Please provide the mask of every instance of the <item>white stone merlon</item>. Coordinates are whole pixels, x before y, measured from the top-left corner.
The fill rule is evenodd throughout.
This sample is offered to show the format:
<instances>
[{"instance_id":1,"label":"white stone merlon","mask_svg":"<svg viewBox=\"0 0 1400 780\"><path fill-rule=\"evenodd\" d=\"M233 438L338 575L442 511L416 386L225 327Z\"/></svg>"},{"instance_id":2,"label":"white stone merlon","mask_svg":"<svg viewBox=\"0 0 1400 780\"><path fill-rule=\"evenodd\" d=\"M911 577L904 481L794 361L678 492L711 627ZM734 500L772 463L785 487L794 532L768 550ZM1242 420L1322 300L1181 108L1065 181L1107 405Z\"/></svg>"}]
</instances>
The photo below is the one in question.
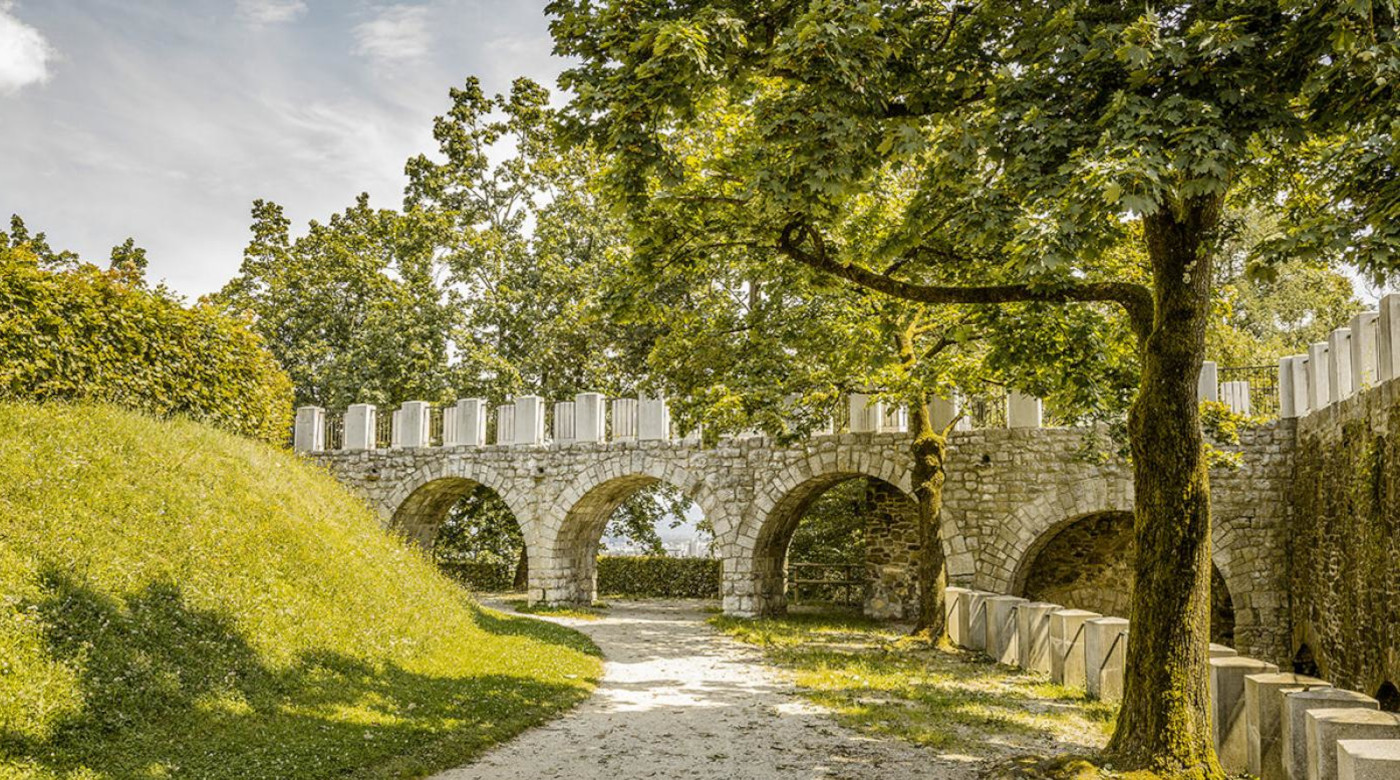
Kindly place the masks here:
<instances>
[{"instance_id":1,"label":"white stone merlon","mask_svg":"<svg viewBox=\"0 0 1400 780\"><path fill-rule=\"evenodd\" d=\"M1338 780L1393 780L1400 777L1400 739L1342 739L1337 742L1337 766Z\"/></svg>"},{"instance_id":2,"label":"white stone merlon","mask_svg":"<svg viewBox=\"0 0 1400 780\"><path fill-rule=\"evenodd\" d=\"M576 440L576 403L571 401L555 402L553 411L552 440L558 444L569 444Z\"/></svg>"},{"instance_id":3,"label":"white stone merlon","mask_svg":"<svg viewBox=\"0 0 1400 780\"><path fill-rule=\"evenodd\" d=\"M1012 596L998 595L986 600L986 651L996 662L1009 665L1017 665L1019 658L1019 638L1016 617L1016 609L1018 605L1027 603L1026 599Z\"/></svg>"},{"instance_id":4,"label":"white stone merlon","mask_svg":"<svg viewBox=\"0 0 1400 780\"><path fill-rule=\"evenodd\" d=\"M1400 376L1400 293L1388 293L1382 297L1380 301L1377 322L1377 366L1378 382L1384 382Z\"/></svg>"},{"instance_id":5,"label":"white stone merlon","mask_svg":"<svg viewBox=\"0 0 1400 780\"><path fill-rule=\"evenodd\" d=\"M454 407L449 411L455 420L453 431L453 440L450 446L463 446L480 447L486 444L488 417L486 400L478 398L459 399Z\"/></svg>"},{"instance_id":6,"label":"white stone merlon","mask_svg":"<svg viewBox=\"0 0 1400 780\"><path fill-rule=\"evenodd\" d=\"M1329 406L1332 400L1329 393L1330 381L1330 363L1329 348L1327 342L1319 342L1310 346L1308 353L1307 373L1308 378L1309 407L1311 412L1317 412Z\"/></svg>"},{"instance_id":7,"label":"white stone merlon","mask_svg":"<svg viewBox=\"0 0 1400 780\"><path fill-rule=\"evenodd\" d=\"M431 406L427 401L405 401L394 417L396 432L394 439L398 448L417 448L430 446L429 428L430 424Z\"/></svg>"},{"instance_id":8,"label":"white stone merlon","mask_svg":"<svg viewBox=\"0 0 1400 780\"><path fill-rule=\"evenodd\" d=\"M516 407L512 404L504 404L496 407L496 420L495 445L509 445L515 442L515 415Z\"/></svg>"},{"instance_id":9,"label":"white stone merlon","mask_svg":"<svg viewBox=\"0 0 1400 780\"><path fill-rule=\"evenodd\" d=\"M851 393L848 397L849 421L849 432L854 433L871 433L875 431L875 417L872 413L872 409L881 406L872 402L870 395L861 393Z\"/></svg>"},{"instance_id":10,"label":"white stone merlon","mask_svg":"<svg viewBox=\"0 0 1400 780\"><path fill-rule=\"evenodd\" d=\"M1352 331L1348 328L1336 328L1328 335L1329 357L1329 397L1334 403L1342 401L1352 396L1354 392L1351 361L1352 357Z\"/></svg>"},{"instance_id":11,"label":"white stone merlon","mask_svg":"<svg viewBox=\"0 0 1400 780\"><path fill-rule=\"evenodd\" d=\"M376 446L376 425L377 411L374 404L352 404L345 410L342 449L349 451L373 450Z\"/></svg>"},{"instance_id":12,"label":"white stone merlon","mask_svg":"<svg viewBox=\"0 0 1400 780\"><path fill-rule=\"evenodd\" d=\"M638 403L636 399L618 398L612 400L612 421L611 440L620 442L635 441L638 435Z\"/></svg>"},{"instance_id":13,"label":"white stone merlon","mask_svg":"<svg viewBox=\"0 0 1400 780\"><path fill-rule=\"evenodd\" d=\"M1084 645L1085 687L1089 697L1110 701L1122 700L1123 675L1128 638L1129 620L1116 617L1102 617L1088 619L1084 625Z\"/></svg>"},{"instance_id":14,"label":"white stone merlon","mask_svg":"<svg viewBox=\"0 0 1400 780\"><path fill-rule=\"evenodd\" d=\"M970 420L965 417L958 419L958 416L961 411L961 397L954 391L949 398L934 396L929 403L929 412L931 423L935 431L942 432L956 419L958 420L956 430L966 430L970 428Z\"/></svg>"},{"instance_id":15,"label":"white stone merlon","mask_svg":"<svg viewBox=\"0 0 1400 780\"><path fill-rule=\"evenodd\" d=\"M1070 688L1086 688L1084 640L1084 623L1091 619L1102 617L1099 613L1074 609L1065 609L1052 612L1050 616L1050 653L1052 681Z\"/></svg>"},{"instance_id":16,"label":"white stone merlon","mask_svg":"<svg viewBox=\"0 0 1400 780\"><path fill-rule=\"evenodd\" d=\"M1248 657L1236 656L1209 659L1210 675L1209 684L1212 720L1212 734L1216 750L1222 766L1231 774L1239 774L1247 771L1248 735L1246 718L1245 679L1248 675L1278 673L1277 665Z\"/></svg>"},{"instance_id":17,"label":"white stone merlon","mask_svg":"<svg viewBox=\"0 0 1400 780\"><path fill-rule=\"evenodd\" d=\"M1306 715L1309 710L1324 709L1351 708L1378 710L1379 704L1374 698L1355 692L1337 688L1316 688L1307 690L1284 693L1281 717L1281 732L1282 760L1286 776L1291 780L1307 780L1309 774L1307 756Z\"/></svg>"},{"instance_id":18,"label":"white stone merlon","mask_svg":"<svg viewBox=\"0 0 1400 780\"><path fill-rule=\"evenodd\" d=\"M1297 418L1298 414L1295 407L1294 377L1292 365L1294 358L1289 356L1280 358L1278 372L1278 389L1279 417L1285 419Z\"/></svg>"},{"instance_id":19,"label":"white stone merlon","mask_svg":"<svg viewBox=\"0 0 1400 780\"><path fill-rule=\"evenodd\" d=\"M638 423L638 438L642 441L665 441L670 439L670 421L668 404L664 398L652 399L643 399L639 400Z\"/></svg>"},{"instance_id":20,"label":"white stone merlon","mask_svg":"<svg viewBox=\"0 0 1400 780\"><path fill-rule=\"evenodd\" d=\"M1026 602L1017 605L1016 610L1018 641L1018 665L1022 668L1047 673L1051 672L1050 653L1050 616L1052 612L1062 609L1061 605L1045 602Z\"/></svg>"},{"instance_id":21,"label":"white stone merlon","mask_svg":"<svg viewBox=\"0 0 1400 780\"><path fill-rule=\"evenodd\" d=\"M1293 355L1291 359L1293 398L1294 396L1293 408L1296 417L1304 417L1312 411L1310 398L1309 381L1309 359L1307 355Z\"/></svg>"},{"instance_id":22,"label":"white stone merlon","mask_svg":"<svg viewBox=\"0 0 1400 780\"><path fill-rule=\"evenodd\" d=\"M1285 693L1331 686L1321 679L1294 673L1263 673L1246 675L1245 680L1245 712L1247 743L1247 771L1262 780L1282 780L1286 777L1283 765L1282 724L1282 711Z\"/></svg>"},{"instance_id":23,"label":"white stone merlon","mask_svg":"<svg viewBox=\"0 0 1400 780\"><path fill-rule=\"evenodd\" d=\"M544 443L545 433L545 402L540 396L526 395L515 398L514 431L513 444L520 446L536 446Z\"/></svg>"},{"instance_id":24,"label":"white stone merlon","mask_svg":"<svg viewBox=\"0 0 1400 780\"><path fill-rule=\"evenodd\" d=\"M1349 323L1351 352L1352 388L1356 392L1378 385L1378 325L1379 313L1375 311L1366 311L1355 315Z\"/></svg>"},{"instance_id":25,"label":"white stone merlon","mask_svg":"<svg viewBox=\"0 0 1400 780\"><path fill-rule=\"evenodd\" d=\"M576 441L586 443L600 443L606 441L606 415L605 398L601 393L577 393L574 400L575 426L574 437Z\"/></svg>"},{"instance_id":26,"label":"white stone merlon","mask_svg":"<svg viewBox=\"0 0 1400 780\"><path fill-rule=\"evenodd\" d=\"M897 433L907 431L908 423L908 409L904 406L892 406L886 405L877 419L878 424L876 433Z\"/></svg>"},{"instance_id":27,"label":"white stone merlon","mask_svg":"<svg viewBox=\"0 0 1400 780\"><path fill-rule=\"evenodd\" d=\"M1339 740L1400 740L1400 714L1367 709L1344 708L1310 710L1306 716L1306 729L1308 772L1308 780L1338 780L1338 751L1337 744Z\"/></svg>"},{"instance_id":28,"label":"white stone merlon","mask_svg":"<svg viewBox=\"0 0 1400 780\"><path fill-rule=\"evenodd\" d=\"M295 452L322 452L325 448L325 409L311 405L297 408L295 417L293 443Z\"/></svg>"},{"instance_id":29,"label":"white stone merlon","mask_svg":"<svg viewBox=\"0 0 1400 780\"><path fill-rule=\"evenodd\" d=\"M1009 389L1006 400L1007 408L1007 419L1009 428L1042 428L1042 403L1040 398L1024 394L1014 389Z\"/></svg>"},{"instance_id":30,"label":"white stone merlon","mask_svg":"<svg viewBox=\"0 0 1400 780\"><path fill-rule=\"evenodd\" d=\"M1214 402L1219 400L1218 391L1219 387L1217 362L1212 361L1203 361L1198 378L1198 402L1210 401Z\"/></svg>"}]
</instances>

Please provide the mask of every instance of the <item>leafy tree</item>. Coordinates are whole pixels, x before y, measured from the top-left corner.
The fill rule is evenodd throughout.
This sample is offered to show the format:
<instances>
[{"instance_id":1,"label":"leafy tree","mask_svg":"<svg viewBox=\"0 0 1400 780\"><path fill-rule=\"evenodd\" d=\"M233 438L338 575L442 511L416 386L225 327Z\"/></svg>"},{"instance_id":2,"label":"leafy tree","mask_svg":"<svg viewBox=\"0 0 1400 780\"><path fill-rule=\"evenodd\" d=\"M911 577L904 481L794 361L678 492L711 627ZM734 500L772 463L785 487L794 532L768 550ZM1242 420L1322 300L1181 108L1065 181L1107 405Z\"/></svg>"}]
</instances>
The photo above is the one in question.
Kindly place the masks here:
<instances>
[{"instance_id":1,"label":"leafy tree","mask_svg":"<svg viewBox=\"0 0 1400 780\"><path fill-rule=\"evenodd\" d=\"M145 249L135 245L134 238L128 237L123 244L113 247L110 256L109 269L119 274L130 283L134 285L143 285L148 264Z\"/></svg>"},{"instance_id":2,"label":"leafy tree","mask_svg":"<svg viewBox=\"0 0 1400 780\"><path fill-rule=\"evenodd\" d=\"M1213 301L1227 203L1274 212L1284 229L1260 247L1260 256L1336 253L1380 278L1393 268L1400 241L1400 189L1395 172L1396 71L1400 69L1395 3L1169 2L1150 6L1070 0L957 4L805 0L777 3L556 0L549 5L557 53L580 60L563 78L579 128L612 156L611 190L634 216L636 251L662 257L667 246L726 241L764 247L786 261L898 298L930 304L1111 303L1120 306L1137 341L1140 382L1128 423L1135 474L1136 582L1125 696L1110 749L1127 765L1215 778L1223 774L1211 746L1207 677L1210 589L1209 486L1195 391ZM848 240L841 229L857 206L894 174L910 177L917 188L894 228L875 247ZM1135 242L1148 264L1136 279L1115 272L1114 251Z\"/></svg>"}]
</instances>

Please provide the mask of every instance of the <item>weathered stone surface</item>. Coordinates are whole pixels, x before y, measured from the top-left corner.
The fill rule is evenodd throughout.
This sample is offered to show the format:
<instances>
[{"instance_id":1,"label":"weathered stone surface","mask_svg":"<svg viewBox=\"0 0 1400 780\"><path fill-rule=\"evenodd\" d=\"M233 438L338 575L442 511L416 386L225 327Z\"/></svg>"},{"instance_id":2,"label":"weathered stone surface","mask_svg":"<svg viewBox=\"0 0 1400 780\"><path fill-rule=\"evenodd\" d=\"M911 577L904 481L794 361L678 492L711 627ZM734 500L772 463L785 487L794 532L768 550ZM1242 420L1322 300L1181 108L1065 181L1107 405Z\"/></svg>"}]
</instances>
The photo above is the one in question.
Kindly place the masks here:
<instances>
[{"instance_id":1,"label":"weathered stone surface","mask_svg":"<svg viewBox=\"0 0 1400 780\"><path fill-rule=\"evenodd\" d=\"M966 642L966 648L973 650L985 651L987 647L987 601L998 594L982 591L973 591L968 595L967 602L968 606Z\"/></svg>"},{"instance_id":2,"label":"weathered stone surface","mask_svg":"<svg viewBox=\"0 0 1400 780\"><path fill-rule=\"evenodd\" d=\"M1228 773L1246 772L1248 748L1245 691L1245 677L1249 675L1277 673L1277 665L1246 657L1236 656L1210 659L1210 693L1212 708L1212 733L1220 762Z\"/></svg>"},{"instance_id":3,"label":"weathered stone surface","mask_svg":"<svg viewBox=\"0 0 1400 780\"><path fill-rule=\"evenodd\" d=\"M1129 620L1117 617L1090 618L1084 623L1085 683L1086 691L1090 697L1111 701L1121 700L1122 696L1123 677L1129 634Z\"/></svg>"},{"instance_id":4,"label":"weathered stone surface","mask_svg":"<svg viewBox=\"0 0 1400 780\"><path fill-rule=\"evenodd\" d=\"M1344 739L1400 740L1400 715L1368 709L1342 708L1338 709L1313 709L1306 713L1306 744L1308 775L1309 780L1337 780L1338 774L1337 741Z\"/></svg>"},{"instance_id":5,"label":"weathered stone surface","mask_svg":"<svg viewBox=\"0 0 1400 780\"><path fill-rule=\"evenodd\" d=\"M1022 668L1049 674L1051 670L1050 641L1050 615L1055 611L1062 609L1061 605L1045 602L1025 602L1017 606L1016 613L1018 636L1018 663Z\"/></svg>"},{"instance_id":6,"label":"weathered stone surface","mask_svg":"<svg viewBox=\"0 0 1400 780\"><path fill-rule=\"evenodd\" d=\"M1050 613L1050 656L1052 681L1073 688L1084 688L1086 684L1084 641L1084 625L1087 620L1102 616L1086 610L1064 609Z\"/></svg>"},{"instance_id":7,"label":"weathered stone surface","mask_svg":"<svg viewBox=\"0 0 1400 780\"><path fill-rule=\"evenodd\" d=\"M1227 646L1215 643L1211 643L1208 652L1210 658L1219 658L1234 657L1238 656L1238 652L1232 648Z\"/></svg>"},{"instance_id":8,"label":"weathered stone surface","mask_svg":"<svg viewBox=\"0 0 1400 780\"><path fill-rule=\"evenodd\" d=\"M1341 739L1337 744L1337 766L1338 780L1397 780L1400 776L1400 740Z\"/></svg>"},{"instance_id":9,"label":"weathered stone surface","mask_svg":"<svg viewBox=\"0 0 1400 780\"><path fill-rule=\"evenodd\" d=\"M1016 618L1016 609L1018 605L1027 603L1027 599L1011 596L994 596L986 600L986 652L996 662L1011 665L1017 664L1019 659L1019 637Z\"/></svg>"},{"instance_id":10,"label":"weathered stone surface","mask_svg":"<svg viewBox=\"0 0 1400 780\"><path fill-rule=\"evenodd\" d=\"M965 647L965 625L960 618L961 611L967 608L964 602L971 589L955 586L948 586L945 590L945 623L947 633L952 644L959 647Z\"/></svg>"},{"instance_id":11,"label":"weathered stone surface","mask_svg":"<svg viewBox=\"0 0 1400 780\"><path fill-rule=\"evenodd\" d=\"M1314 677L1291 673L1248 674L1245 678L1245 711L1247 746L1247 771L1262 780L1282 780L1286 777L1283 766L1282 735L1282 717L1283 698L1286 693L1330 686L1324 681Z\"/></svg>"},{"instance_id":12,"label":"weathered stone surface","mask_svg":"<svg viewBox=\"0 0 1400 780\"><path fill-rule=\"evenodd\" d=\"M1316 688L1316 689L1284 693L1281 717L1281 748L1284 771L1289 780L1308 780L1308 763L1306 729L1306 716L1308 711L1315 709L1357 708L1374 710L1378 709L1378 703L1373 698L1351 691L1335 688Z\"/></svg>"}]
</instances>

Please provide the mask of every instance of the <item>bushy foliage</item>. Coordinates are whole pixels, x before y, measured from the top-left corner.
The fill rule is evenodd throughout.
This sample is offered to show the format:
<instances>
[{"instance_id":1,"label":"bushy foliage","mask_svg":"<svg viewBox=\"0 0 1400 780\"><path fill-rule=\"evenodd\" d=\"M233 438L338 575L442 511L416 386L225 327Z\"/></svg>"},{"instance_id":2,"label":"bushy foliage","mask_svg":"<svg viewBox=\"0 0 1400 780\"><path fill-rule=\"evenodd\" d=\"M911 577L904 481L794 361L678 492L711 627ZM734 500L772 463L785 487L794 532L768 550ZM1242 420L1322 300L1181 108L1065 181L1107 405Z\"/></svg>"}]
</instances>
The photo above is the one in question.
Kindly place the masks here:
<instances>
[{"instance_id":1,"label":"bushy foliage","mask_svg":"<svg viewBox=\"0 0 1400 780\"><path fill-rule=\"evenodd\" d=\"M852 479L838 484L827 490L814 501L802 517L793 535L788 551L788 560L792 562L838 564L862 564L865 559L865 528L869 507L866 499L867 479Z\"/></svg>"},{"instance_id":2,"label":"bushy foliage","mask_svg":"<svg viewBox=\"0 0 1400 780\"><path fill-rule=\"evenodd\" d=\"M663 556L600 556L597 561L597 581L599 594L638 597L682 598L718 598L721 571L720 560L711 558L683 558Z\"/></svg>"},{"instance_id":3,"label":"bushy foliage","mask_svg":"<svg viewBox=\"0 0 1400 780\"><path fill-rule=\"evenodd\" d=\"M65 270L48 270L40 252L31 251L29 244L0 241L0 355L0 400L43 401L89 400L111 403L163 416L185 415L240 434L275 442L284 441L290 426L291 383L259 339L240 322L206 306L186 307L161 288L149 289L125 266L107 271L74 262Z\"/></svg>"}]
</instances>

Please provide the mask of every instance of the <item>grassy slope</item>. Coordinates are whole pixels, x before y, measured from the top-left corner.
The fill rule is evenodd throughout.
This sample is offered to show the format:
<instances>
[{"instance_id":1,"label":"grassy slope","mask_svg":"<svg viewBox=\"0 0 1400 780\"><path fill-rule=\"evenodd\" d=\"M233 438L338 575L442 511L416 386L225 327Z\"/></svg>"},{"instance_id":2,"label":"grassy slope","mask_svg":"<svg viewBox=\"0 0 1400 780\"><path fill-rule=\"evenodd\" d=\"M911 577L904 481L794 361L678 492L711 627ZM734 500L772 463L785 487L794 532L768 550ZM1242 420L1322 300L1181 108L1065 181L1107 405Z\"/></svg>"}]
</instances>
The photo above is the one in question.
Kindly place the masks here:
<instances>
[{"instance_id":1,"label":"grassy slope","mask_svg":"<svg viewBox=\"0 0 1400 780\"><path fill-rule=\"evenodd\" d=\"M110 408L0 405L0 778L416 776L460 761L584 698L601 670L595 647L579 634L537 621L481 611L416 553L383 533L369 511L327 476L286 453L189 422L161 422Z\"/></svg>"}]
</instances>

